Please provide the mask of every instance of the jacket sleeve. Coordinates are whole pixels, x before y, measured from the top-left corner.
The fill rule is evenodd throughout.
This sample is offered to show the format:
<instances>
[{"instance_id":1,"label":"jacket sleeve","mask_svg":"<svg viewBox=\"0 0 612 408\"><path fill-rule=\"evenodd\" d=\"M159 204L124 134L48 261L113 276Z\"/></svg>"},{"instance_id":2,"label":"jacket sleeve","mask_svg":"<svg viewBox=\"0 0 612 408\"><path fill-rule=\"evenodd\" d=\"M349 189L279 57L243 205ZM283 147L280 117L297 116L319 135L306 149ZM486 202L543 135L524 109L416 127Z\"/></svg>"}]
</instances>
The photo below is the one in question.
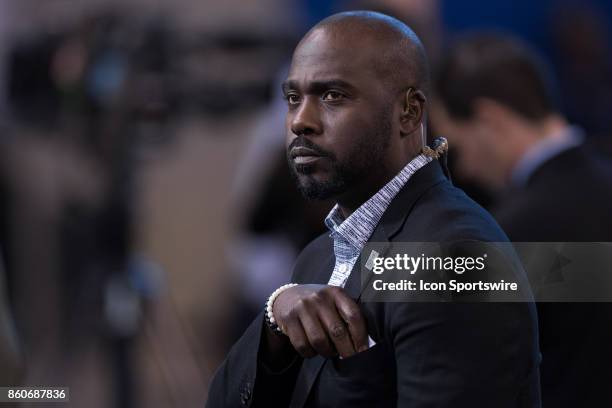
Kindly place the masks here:
<instances>
[{"instance_id":1,"label":"jacket sleeve","mask_svg":"<svg viewBox=\"0 0 612 408\"><path fill-rule=\"evenodd\" d=\"M207 408L230 407L255 407L288 406L302 362L301 358L294 359L292 364L279 372L273 372L267 369L264 365L259 363L261 338L265 323L263 309L231 350L222 364L217 370L210 384L207 404ZM291 281L297 283L308 283L312 281L309 276L306 262L322 243L327 243L328 236L323 234L304 249L296 262Z\"/></svg>"},{"instance_id":2,"label":"jacket sleeve","mask_svg":"<svg viewBox=\"0 0 612 408\"><path fill-rule=\"evenodd\" d=\"M216 371L210 384L206 407L210 408L225 407L252 407L257 370L257 362L261 336L264 320L262 311L255 319L238 341L232 348L220 367Z\"/></svg>"},{"instance_id":3,"label":"jacket sleeve","mask_svg":"<svg viewBox=\"0 0 612 408\"><path fill-rule=\"evenodd\" d=\"M275 372L266 367L261 361L260 343L265 323L262 311L230 351L223 363L217 370L210 385L207 406L211 408L226 407L255 407L288 406L290 401L297 377L303 360L297 355L289 365L280 371Z\"/></svg>"}]
</instances>

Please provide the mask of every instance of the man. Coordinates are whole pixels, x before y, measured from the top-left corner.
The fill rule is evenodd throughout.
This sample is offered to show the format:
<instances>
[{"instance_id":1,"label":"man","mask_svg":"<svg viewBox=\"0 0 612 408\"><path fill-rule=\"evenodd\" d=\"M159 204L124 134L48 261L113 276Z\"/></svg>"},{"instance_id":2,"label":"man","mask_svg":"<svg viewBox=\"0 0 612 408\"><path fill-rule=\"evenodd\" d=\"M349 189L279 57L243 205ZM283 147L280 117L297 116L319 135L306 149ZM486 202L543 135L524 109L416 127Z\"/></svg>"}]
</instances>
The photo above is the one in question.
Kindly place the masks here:
<instances>
[{"instance_id":1,"label":"man","mask_svg":"<svg viewBox=\"0 0 612 408\"><path fill-rule=\"evenodd\" d=\"M435 83L437 100L432 118L436 128L458 147L458 169L470 178L493 190L509 190L501 195L494 215L512 241L560 242L583 241L612 241L612 168L593 151L584 146L582 130L568 124L555 105L555 88L539 57L518 41L505 36L489 34L474 34L455 43L441 63ZM608 386L612 364L612 306L608 303L565 304L561 303L538 303L540 342L543 357L541 368L542 400L543 407L612 406L612 395Z\"/></svg>"},{"instance_id":2,"label":"man","mask_svg":"<svg viewBox=\"0 0 612 408\"><path fill-rule=\"evenodd\" d=\"M211 382L208 407L256 406L261 407L539 407L539 381L535 310L531 303L370 302L361 299L360 264L366 242L449 242L472 241L501 242L508 240L489 215L449 182L435 156L422 154L428 89L428 73L424 50L418 38L406 25L390 17L373 12L349 12L328 17L309 31L297 46L283 91L288 103L286 125L289 166L304 196L314 199L333 198L338 202L325 220L331 232L322 235L305 248L296 262L290 287L281 287L271 295L264 312L260 314L233 348Z\"/></svg>"}]
</instances>

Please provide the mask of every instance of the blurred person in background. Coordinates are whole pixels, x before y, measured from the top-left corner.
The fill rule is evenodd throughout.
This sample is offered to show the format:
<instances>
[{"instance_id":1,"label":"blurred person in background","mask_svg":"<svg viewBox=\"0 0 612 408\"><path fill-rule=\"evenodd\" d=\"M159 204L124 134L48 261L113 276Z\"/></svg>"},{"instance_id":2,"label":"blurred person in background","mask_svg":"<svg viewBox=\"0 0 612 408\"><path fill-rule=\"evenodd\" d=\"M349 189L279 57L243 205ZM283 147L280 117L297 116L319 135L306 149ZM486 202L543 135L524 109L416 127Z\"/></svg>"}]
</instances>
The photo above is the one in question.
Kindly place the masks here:
<instances>
[{"instance_id":1,"label":"blurred person in background","mask_svg":"<svg viewBox=\"0 0 612 408\"><path fill-rule=\"evenodd\" d=\"M556 86L543 60L526 45L509 36L491 33L475 33L454 42L442 59L434 83L436 98L432 115L432 120L436 130L447 137L458 150L457 167L467 178L480 183L498 195L493 214L512 241L541 241L560 242L583 241L612 241L612 166L607 160L599 156L596 145L592 149L585 145L585 134L580 128L569 123L559 110ZM610 303L586 303L582 304L538 303L542 359L541 374L543 407L612 406L612 395L608 385L612 366L612 308ZM586 109L592 101L583 99L572 101Z\"/></svg>"}]
</instances>

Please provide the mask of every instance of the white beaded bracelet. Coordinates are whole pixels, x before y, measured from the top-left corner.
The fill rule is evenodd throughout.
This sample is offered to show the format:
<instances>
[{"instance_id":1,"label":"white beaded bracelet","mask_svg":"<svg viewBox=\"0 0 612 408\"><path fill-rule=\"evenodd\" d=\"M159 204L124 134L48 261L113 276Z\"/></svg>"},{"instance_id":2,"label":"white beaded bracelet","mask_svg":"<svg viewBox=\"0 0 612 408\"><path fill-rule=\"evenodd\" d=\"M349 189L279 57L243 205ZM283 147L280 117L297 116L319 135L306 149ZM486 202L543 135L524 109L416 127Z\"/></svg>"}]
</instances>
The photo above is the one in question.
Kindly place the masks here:
<instances>
[{"instance_id":1,"label":"white beaded bracelet","mask_svg":"<svg viewBox=\"0 0 612 408\"><path fill-rule=\"evenodd\" d=\"M277 324L275 319L273 315L273 304L277 297L285 290L298 285L299 284L293 283L283 285L275 290L269 297L266 303L265 314L265 318L266 322L271 329L276 333L283 334L281 329Z\"/></svg>"}]
</instances>

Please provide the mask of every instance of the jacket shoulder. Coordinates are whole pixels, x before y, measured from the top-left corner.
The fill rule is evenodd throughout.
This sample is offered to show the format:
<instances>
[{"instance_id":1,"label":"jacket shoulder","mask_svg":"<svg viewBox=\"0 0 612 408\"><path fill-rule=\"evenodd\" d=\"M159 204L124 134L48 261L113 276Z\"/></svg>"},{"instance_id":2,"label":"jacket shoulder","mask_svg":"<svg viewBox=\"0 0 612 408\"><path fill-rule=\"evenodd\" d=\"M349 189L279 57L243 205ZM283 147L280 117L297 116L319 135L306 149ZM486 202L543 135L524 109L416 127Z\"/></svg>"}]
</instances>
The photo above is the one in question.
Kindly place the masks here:
<instances>
[{"instance_id":1,"label":"jacket shoulder","mask_svg":"<svg viewBox=\"0 0 612 408\"><path fill-rule=\"evenodd\" d=\"M429 189L418 201L409 215L406 224L402 230L400 239L407 237L419 239L423 241L440 242L470 240L489 242L505 242L509 239L491 214L474 201L460 189L454 186L449 182L443 182Z\"/></svg>"}]
</instances>

